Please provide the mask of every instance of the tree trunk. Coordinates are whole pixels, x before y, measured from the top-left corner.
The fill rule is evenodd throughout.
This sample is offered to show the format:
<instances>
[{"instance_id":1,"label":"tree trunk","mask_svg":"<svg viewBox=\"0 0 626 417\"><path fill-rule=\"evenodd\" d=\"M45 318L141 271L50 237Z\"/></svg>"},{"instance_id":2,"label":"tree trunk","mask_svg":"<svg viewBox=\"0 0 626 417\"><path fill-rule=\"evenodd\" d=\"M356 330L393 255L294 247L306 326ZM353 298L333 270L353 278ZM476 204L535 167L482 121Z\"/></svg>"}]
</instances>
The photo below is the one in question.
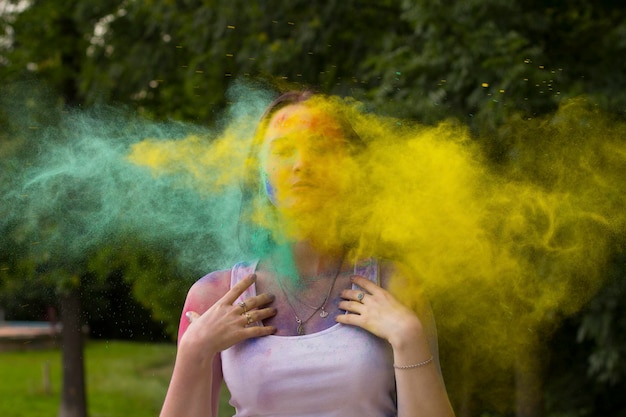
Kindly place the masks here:
<instances>
[{"instance_id":1,"label":"tree trunk","mask_svg":"<svg viewBox=\"0 0 626 417\"><path fill-rule=\"evenodd\" d=\"M516 417L542 417L544 413L543 378L543 371L545 360L546 351L537 340L534 340L518 352L515 373L515 387Z\"/></svg>"},{"instance_id":2,"label":"tree trunk","mask_svg":"<svg viewBox=\"0 0 626 417\"><path fill-rule=\"evenodd\" d=\"M467 358L461 358L461 360L458 364L459 376L461 381L462 381L460 386L457 385L458 389L457 402L455 405L455 413L457 417L472 417L476 415L474 404L475 378L473 374L476 370L472 370Z\"/></svg>"},{"instance_id":3,"label":"tree trunk","mask_svg":"<svg viewBox=\"0 0 626 417\"><path fill-rule=\"evenodd\" d=\"M58 417L86 417L87 415L84 367L83 344L83 335L81 325L81 316L80 297L78 288L74 288L60 295L60 308L62 324L62 362L63 374L62 395L59 413Z\"/></svg>"}]
</instances>

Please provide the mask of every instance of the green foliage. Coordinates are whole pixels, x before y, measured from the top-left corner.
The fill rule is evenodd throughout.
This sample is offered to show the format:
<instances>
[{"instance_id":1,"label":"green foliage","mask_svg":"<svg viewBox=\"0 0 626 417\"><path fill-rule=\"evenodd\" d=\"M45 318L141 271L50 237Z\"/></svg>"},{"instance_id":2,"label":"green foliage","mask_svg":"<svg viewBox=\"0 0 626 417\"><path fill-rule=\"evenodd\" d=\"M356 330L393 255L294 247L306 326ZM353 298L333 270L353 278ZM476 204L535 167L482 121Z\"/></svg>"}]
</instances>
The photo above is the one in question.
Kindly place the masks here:
<instances>
[{"instance_id":1,"label":"green foliage","mask_svg":"<svg viewBox=\"0 0 626 417\"><path fill-rule=\"evenodd\" d=\"M545 378L546 382L545 398L548 415L574 417L615 415L622 416L626 406L626 399L623 395L626 375L623 364L625 341L622 329L626 316L624 309L624 285L622 271L621 276L612 276L603 290L598 293L585 309L575 316L566 320L556 332L549 343L550 353L550 366Z\"/></svg>"},{"instance_id":2,"label":"green foliage","mask_svg":"<svg viewBox=\"0 0 626 417\"><path fill-rule=\"evenodd\" d=\"M3 69L9 80L14 80L34 73L64 95L66 102L76 105L84 102L84 96L79 87L79 81L82 77L83 54L77 51L85 51L90 41L89 33L93 32L94 26L98 19L110 9L116 6L116 2L98 1L83 2L76 0L66 1L30 1L31 5L16 16L6 15L0 17L0 32L13 33L13 43L10 47L8 53L2 54L9 63Z\"/></svg>"},{"instance_id":3,"label":"green foliage","mask_svg":"<svg viewBox=\"0 0 626 417\"><path fill-rule=\"evenodd\" d=\"M151 314L152 320L163 325L171 338L175 340L177 334L180 315L187 290L198 277L189 271L183 272L176 265L175 261L167 251L162 248L150 247L138 242L128 239L121 245L113 245L103 246L94 256L89 259L88 266L89 272L95 275L97 281L102 281L113 272L121 274L132 289L132 294Z\"/></svg>"},{"instance_id":4,"label":"green foliage","mask_svg":"<svg viewBox=\"0 0 626 417\"><path fill-rule=\"evenodd\" d=\"M110 99L123 101L134 100L137 105L158 116L166 115L212 123L216 111L225 105L225 90L232 79L243 77L267 77L278 82L298 82L317 86L325 91L343 91L359 86L357 67L363 56L379 42L379 35L395 18L392 8L380 6L361 7L354 1L317 3L304 1L282 2L266 2L228 1L206 2L198 0L183 2L152 1L127 3L113 18L101 45L91 45L92 59L87 62L86 79L95 90L110 91Z\"/></svg>"},{"instance_id":5,"label":"green foliage","mask_svg":"<svg viewBox=\"0 0 626 417\"><path fill-rule=\"evenodd\" d=\"M626 260L626 254L622 253L613 259L608 272L608 281L602 290L590 303L581 319L577 337L579 343L590 341L593 347L587 360L589 376L602 384L613 385L624 384L626 380L626 335L623 330L626 326L626 315L625 311L626 299L626 282L624 278L624 264Z\"/></svg>"},{"instance_id":6,"label":"green foliage","mask_svg":"<svg viewBox=\"0 0 626 417\"><path fill-rule=\"evenodd\" d=\"M71 103L124 102L155 116L194 120L210 125L226 103L225 90L235 78L265 78L276 84L294 83L315 86L326 92L354 95L369 102L381 111L430 122L453 116L485 128L518 111L528 116L554 110L562 99L586 93L611 111L624 112L626 76L624 57L626 45L626 22L623 11L615 1L568 0L564 2L484 0L458 1L392 1L266 2L189 0L181 2L151 0L142 2L62 1L36 2L19 15L4 18L3 26L14 33L14 46L0 54L10 65L0 66L4 78L14 80L26 74L45 80Z\"/></svg>"},{"instance_id":7,"label":"green foliage","mask_svg":"<svg viewBox=\"0 0 626 417\"><path fill-rule=\"evenodd\" d=\"M541 2L489 0L455 1L420 1L403 1L398 31L388 33L384 51L380 51L385 60L370 55L368 63L374 73L383 73L381 86L371 90L368 95L383 108L389 100L397 104L392 110L429 122L453 116L484 128L502 121L504 117L519 112L529 115L541 114L554 109L563 98L587 93L615 112L623 112L626 96L615 91L626 86L624 55L625 47L624 12L612 1L594 2L573 0L564 2ZM614 91L606 90L610 84Z\"/></svg>"}]
</instances>

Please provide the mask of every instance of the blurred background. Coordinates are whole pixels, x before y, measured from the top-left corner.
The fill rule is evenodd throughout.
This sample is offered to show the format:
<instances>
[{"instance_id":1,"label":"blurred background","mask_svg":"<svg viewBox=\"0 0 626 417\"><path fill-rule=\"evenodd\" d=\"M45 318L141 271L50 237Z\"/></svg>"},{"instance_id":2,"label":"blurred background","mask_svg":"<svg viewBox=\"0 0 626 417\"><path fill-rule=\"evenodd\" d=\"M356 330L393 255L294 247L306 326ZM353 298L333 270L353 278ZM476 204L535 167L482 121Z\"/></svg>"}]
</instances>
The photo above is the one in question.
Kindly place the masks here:
<instances>
[{"instance_id":1,"label":"blurred background","mask_svg":"<svg viewBox=\"0 0 626 417\"><path fill-rule=\"evenodd\" d=\"M216 128L231 104L228 92L235 82L263 88L312 87L326 93L354 97L375 113L433 125L446 119L469 127L492 164L511 163L510 121L529 120L553 114L565 100L583 96L592 108L621 124L626 119L626 6L619 0L381 0L377 1L123 0L0 0L0 183L8 184L28 161L41 156L42 140L60 140L38 135L43 129L58 128L67 112L109 106L147 121ZM46 230L32 231L15 213L20 207L0 202L0 216L4 218L0 235L0 327L42 326L45 334L21 339L7 331L0 353L0 416L145 416L158 414L173 364L179 316L187 289L198 277L199 271L181 268L167 244L138 242L131 236L100 241L79 255L60 259L39 244L46 234L74 224L61 224L51 216ZM458 417L541 417L626 416L626 279L626 259L623 234L612 244L602 286L594 290L584 307L564 318L543 337L540 366L527 378L512 373L477 385L463 383L462 371L444 365L453 348L441 345L445 376Z\"/></svg>"}]
</instances>

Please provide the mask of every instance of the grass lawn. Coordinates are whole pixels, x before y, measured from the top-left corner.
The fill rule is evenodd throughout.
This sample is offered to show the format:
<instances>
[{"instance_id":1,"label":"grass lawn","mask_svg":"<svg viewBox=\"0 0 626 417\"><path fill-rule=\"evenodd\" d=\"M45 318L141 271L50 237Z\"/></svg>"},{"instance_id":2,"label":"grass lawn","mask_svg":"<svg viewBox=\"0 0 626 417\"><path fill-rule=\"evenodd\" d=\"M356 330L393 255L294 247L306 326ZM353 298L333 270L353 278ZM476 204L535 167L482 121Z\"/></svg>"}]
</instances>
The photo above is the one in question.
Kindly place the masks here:
<instances>
[{"instance_id":1,"label":"grass lawn","mask_svg":"<svg viewBox=\"0 0 626 417\"><path fill-rule=\"evenodd\" d=\"M175 357L175 346L166 344L151 344L115 341L88 341L85 348L87 397L88 412L90 417L157 417L168 386ZM0 352L0 417L53 417L58 414L61 386L61 357L59 349L27 352ZM227 403L228 393L223 389L220 416L229 416L234 413ZM43 376L49 373L49 378Z\"/></svg>"}]
</instances>

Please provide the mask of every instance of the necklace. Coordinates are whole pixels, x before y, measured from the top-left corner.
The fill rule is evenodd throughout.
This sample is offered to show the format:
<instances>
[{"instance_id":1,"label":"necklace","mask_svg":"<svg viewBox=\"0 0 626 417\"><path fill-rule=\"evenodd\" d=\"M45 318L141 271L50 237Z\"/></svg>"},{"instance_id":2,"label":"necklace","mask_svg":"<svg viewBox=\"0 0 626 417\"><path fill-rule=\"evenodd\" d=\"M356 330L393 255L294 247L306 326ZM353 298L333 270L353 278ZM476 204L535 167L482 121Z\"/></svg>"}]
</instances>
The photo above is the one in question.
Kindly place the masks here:
<instances>
[{"instance_id":1,"label":"necklace","mask_svg":"<svg viewBox=\"0 0 626 417\"><path fill-rule=\"evenodd\" d=\"M279 287L285 297L285 299L292 310L297 324L297 335L305 335L305 324L321 309L319 316L322 318L326 318L329 314L325 309L326 304L341 270L345 254L344 254L341 259L336 270L330 286L326 295L323 300L322 304L318 307L313 307L303 303L302 304L315 310L307 318L303 320L297 315L296 310L292 304L286 291L283 286L278 274L275 264L275 259L273 267L277 278Z\"/></svg>"}]
</instances>

